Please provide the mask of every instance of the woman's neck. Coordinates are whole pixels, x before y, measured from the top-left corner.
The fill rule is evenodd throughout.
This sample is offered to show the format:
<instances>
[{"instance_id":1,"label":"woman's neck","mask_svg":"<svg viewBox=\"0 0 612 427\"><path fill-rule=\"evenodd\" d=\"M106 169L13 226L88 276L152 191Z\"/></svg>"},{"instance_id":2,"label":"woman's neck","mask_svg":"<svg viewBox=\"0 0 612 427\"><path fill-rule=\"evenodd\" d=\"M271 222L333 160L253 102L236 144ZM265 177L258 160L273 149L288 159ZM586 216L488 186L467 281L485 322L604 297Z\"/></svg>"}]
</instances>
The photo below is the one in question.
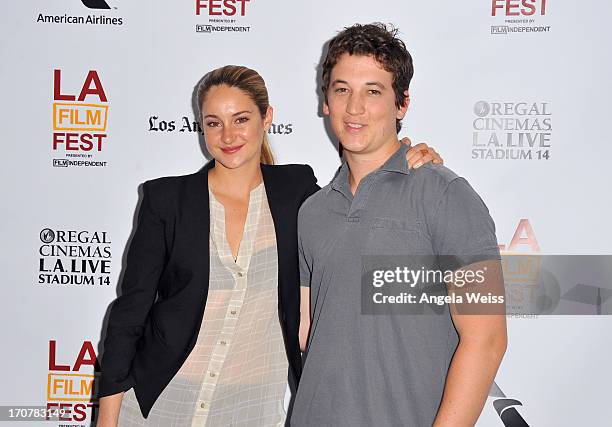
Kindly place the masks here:
<instances>
[{"instance_id":1,"label":"woman's neck","mask_svg":"<svg viewBox=\"0 0 612 427\"><path fill-rule=\"evenodd\" d=\"M215 167L209 170L208 175L209 187L213 193L221 195L228 195L234 197L248 197L251 190L258 186L263 179L259 162L254 162L246 164L238 168L232 169L224 167L221 163L215 161Z\"/></svg>"}]
</instances>

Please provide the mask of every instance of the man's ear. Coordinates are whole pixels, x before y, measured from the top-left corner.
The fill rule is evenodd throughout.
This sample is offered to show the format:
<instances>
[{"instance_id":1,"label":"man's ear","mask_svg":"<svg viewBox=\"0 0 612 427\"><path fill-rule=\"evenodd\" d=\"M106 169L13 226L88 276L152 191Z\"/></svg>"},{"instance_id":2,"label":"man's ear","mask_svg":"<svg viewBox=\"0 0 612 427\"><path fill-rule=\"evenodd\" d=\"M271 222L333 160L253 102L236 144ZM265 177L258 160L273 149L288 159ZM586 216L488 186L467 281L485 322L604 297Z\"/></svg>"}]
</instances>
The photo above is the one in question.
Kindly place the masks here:
<instances>
[{"instance_id":1,"label":"man's ear","mask_svg":"<svg viewBox=\"0 0 612 427\"><path fill-rule=\"evenodd\" d=\"M330 111L329 112L329 107L327 101L324 101L323 106L323 114L325 115L329 115Z\"/></svg>"},{"instance_id":2,"label":"man's ear","mask_svg":"<svg viewBox=\"0 0 612 427\"><path fill-rule=\"evenodd\" d=\"M404 91L404 96L405 96L403 105L399 108L396 117L397 119L402 120L406 114L408 108L410 103L410 99L408 91Z\"/></svg>"}]
</instances>

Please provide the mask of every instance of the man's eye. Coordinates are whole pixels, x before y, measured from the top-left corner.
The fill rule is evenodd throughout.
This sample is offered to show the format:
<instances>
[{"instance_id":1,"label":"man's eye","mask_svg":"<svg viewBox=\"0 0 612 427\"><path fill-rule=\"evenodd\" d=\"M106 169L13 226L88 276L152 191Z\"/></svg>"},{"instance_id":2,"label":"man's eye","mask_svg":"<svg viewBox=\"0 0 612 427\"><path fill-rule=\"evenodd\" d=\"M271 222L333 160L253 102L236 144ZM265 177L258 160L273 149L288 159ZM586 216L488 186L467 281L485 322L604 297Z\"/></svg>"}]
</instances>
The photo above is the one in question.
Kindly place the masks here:
<instances>
[{"instance_id":1,"label":"man's eye","mask_svg":"<svg viewBox=\"0 0 612 427\"><path fill-rule=\"evenodd\" d=\"M336 88L335 91L335 93L345 93L349 90L346 88Z\"/></svg>"},{"instance_id":2,"label":"man's eye","mask_svg":"<svg viewBox=\"0 0 612 427\"><path fill-rule=\"evenodd\" d=\"M369 94L374 95L380 95L381 93L380 91L375 89L368 90Z\"/></svg>"}]
</instances>

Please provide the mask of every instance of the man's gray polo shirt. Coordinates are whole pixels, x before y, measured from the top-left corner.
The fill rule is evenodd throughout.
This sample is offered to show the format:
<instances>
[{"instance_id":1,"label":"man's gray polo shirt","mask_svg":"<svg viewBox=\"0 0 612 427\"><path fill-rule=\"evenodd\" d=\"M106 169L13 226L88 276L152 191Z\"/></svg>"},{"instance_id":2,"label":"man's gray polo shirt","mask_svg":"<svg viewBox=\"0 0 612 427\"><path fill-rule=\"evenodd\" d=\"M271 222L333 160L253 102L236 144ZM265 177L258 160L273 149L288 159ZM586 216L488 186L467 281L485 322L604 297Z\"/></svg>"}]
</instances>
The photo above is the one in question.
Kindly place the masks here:
<instances>
[{"instance_id":1,"label":"man's gray polo shirt","mask_svg":"<svg viewBox=\"0 0 612 427\"><path fill-rule=\"evenodd\" d=\"M362 255L462 255L462 265L471 263L470 255L499 258L494 224L484 203L467 182L445 167L428 164L416 170L409 170L405 156L407 148L403 144L384 165L362 179L354 197L350 190L348 164L344 163L331 183L308 199L300 209L298 225L302 285L311 287L311 328L308 351L293 410L291 425L297 426L431 426L441 401L447 370L459 341L446 304L442 315L367 315L361 313L361 287Z\"/></svg>"}]
</instances>

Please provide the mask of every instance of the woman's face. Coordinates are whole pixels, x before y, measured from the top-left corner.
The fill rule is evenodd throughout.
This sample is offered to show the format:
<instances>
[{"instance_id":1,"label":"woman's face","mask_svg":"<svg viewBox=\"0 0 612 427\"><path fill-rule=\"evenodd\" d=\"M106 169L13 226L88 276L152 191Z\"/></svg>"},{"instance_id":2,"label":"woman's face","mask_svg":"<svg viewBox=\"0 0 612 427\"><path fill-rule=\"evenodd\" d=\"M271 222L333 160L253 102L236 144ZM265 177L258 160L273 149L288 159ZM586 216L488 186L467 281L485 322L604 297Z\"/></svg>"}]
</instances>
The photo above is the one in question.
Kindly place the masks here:
<instances>
[{"instance_id":1,"label":"woman's face","mask_svg":"<svg viewBox=\"0 0 612 427\"><path fill-rule=\"evenodd\" d=\"M272 108L268 107L265 117L262 117L257 106L249 96L238 88L220 85L210 88L202 103L202 121L207 149L217 162L230 169L240 168L246 164L259 163L264 133L268 131L272 121Z\"/></svg>"}]
</instances>

